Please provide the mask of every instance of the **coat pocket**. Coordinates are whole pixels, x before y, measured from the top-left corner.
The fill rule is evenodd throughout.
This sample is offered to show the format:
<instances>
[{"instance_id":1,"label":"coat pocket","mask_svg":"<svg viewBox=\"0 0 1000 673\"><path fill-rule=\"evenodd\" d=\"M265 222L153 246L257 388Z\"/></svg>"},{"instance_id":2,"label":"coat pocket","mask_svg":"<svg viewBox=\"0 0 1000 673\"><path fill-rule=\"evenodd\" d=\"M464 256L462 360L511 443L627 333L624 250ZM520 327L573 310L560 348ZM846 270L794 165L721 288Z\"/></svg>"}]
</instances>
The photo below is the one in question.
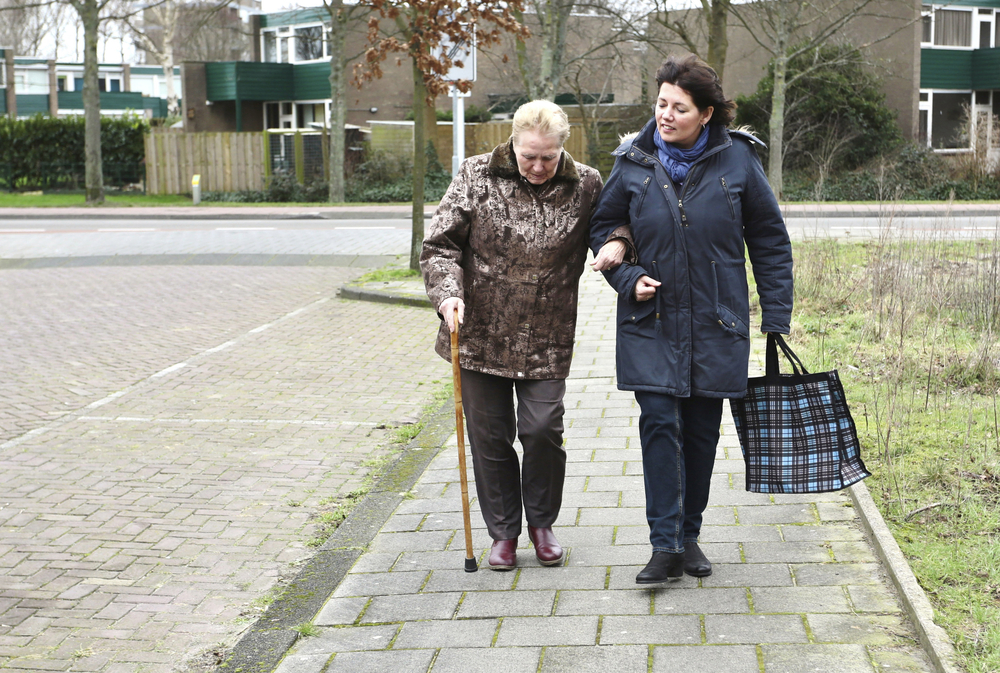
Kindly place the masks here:
<instances>
[{"instance_id":1,"label":"coat pocket","mask_svg":"<svg viewBox=\"0 0 1000 673\"><path fill-rule=\"evenodd\" d=\"M619 309L618 318L618 327L630 332L638 331L646 318L652 315L656 307L656 298L647 301L630 303L626 307L630 310L623 310Z\"/></svg>"},{"instance_id":2,"label":"coat pocket","mask_svg":"<svg viewBox=\"0 0 1000 673\"><path fill-rule=\"evenodd\" d=\"M728 332L732 333L744 338L749 338L749 329L748 322L734 310L722 302L723 295L720 291L720 265L711 260L714 298L716 309L716 319L721 328Z\"/></svg>"}]
</instances>

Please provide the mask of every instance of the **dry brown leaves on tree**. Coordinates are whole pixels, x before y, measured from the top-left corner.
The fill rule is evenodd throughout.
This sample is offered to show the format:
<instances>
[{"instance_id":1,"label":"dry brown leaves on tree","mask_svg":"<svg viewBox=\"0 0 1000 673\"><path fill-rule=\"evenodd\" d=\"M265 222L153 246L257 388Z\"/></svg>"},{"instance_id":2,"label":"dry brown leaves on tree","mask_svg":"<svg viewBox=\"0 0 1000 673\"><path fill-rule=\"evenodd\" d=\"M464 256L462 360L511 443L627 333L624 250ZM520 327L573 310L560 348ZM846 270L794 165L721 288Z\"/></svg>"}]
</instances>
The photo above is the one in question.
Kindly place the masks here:
<instances>
[{"instance_id":1,"label":"dry brown leaves on tree","mask_svg":"<svg viewBox=\"0 0 1000 673\"><path fill-rule=\"evenodd\" d=\"M479 47L487 47L497 44L506 32L524 40L530 35L529 31L515 19L515 13L523 9L521 0L485 0L478 2L450 0L369 0L370 5L378 14L370 19L368 25L368 47L364 64L355 65L355 84L360 87L365 83L382 77L381 64L393 54L410 56L423 76L429 99L446 93L452 83L444 79L452 66L461 67L465 65L458 59L453 60L442 52L442 43L458 44L470 42L474 37ZM459 90L466 92L471 89L472 81L460 80L454 83ZM393 30L387 29L388 22Z\"/></svg>"}]
</instances>

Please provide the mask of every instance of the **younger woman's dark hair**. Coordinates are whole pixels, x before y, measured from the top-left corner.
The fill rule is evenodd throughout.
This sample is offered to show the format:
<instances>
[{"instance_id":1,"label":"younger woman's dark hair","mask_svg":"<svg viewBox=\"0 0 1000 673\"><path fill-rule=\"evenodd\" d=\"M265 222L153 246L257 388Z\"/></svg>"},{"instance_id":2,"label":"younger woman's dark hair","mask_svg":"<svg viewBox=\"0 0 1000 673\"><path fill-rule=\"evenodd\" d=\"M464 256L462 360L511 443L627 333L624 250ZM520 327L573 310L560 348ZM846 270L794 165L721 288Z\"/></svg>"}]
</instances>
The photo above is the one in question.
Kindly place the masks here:
<instances>
[{"instance_id":1,"label":"younger woman's dark hair","mask_svg":"<svg viewBox=\"0 0 1000 673\"><path fill-rule=\"evenodd\" d=\"M665 82L672 84L684 90L690 95L698 109L703 111L710 106L714 108L713 114L709 123L727 126L735 119L736 102L725 97L717 74L709 65L694 55L681 58L671 56L660 66L656 73L657 89Z\"/></svg>"}]
</instances>

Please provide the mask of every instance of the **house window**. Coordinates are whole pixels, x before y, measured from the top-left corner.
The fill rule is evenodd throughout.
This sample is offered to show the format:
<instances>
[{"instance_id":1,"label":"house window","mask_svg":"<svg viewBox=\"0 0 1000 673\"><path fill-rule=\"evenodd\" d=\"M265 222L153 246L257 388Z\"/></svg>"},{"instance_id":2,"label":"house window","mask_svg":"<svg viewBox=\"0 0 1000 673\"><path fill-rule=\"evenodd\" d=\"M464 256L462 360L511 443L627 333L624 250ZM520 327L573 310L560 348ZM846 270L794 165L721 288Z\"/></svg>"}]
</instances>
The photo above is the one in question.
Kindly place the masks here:
<instances>
[{"instance_id":1,"label":"house window","mask_svg":"<svg viewBox=\"0 0 1000 673\"><path fill-rule=\"evenodd\" d=\"M921 42L929 44L933 42L933 11L931 6L925 5L922 8L922 33Z\"/></svg>"},{"instance_id":2,"label":"house window","mask_svg":"<svg viewBox=\"0 0 1000 673\"><path fill-rule=\"evenodd\" d=\"M279 62L284 63L289 63L288 38L283 37L279 39Z\"/></svg>"},{"instance_id":3,"label":"house window","mask_svg":"<svg viewBox=\"0 0 1000 673\"><path fill-rule=\"evenodd\" d=\"M263 62L277 62L277 51L276 36L274 32L267 31L263 33L263 43L264 47Z\"/></svg>"},{"instance_id":4,"label":"house window","mask_svg":"<svg viewBox=\"0 0 1000 673\"><path fill-rule=\"evenodd\" d=\"M269 129L280 128L280 121L279 104L277 103L269 102L265 104L265 121L266 123L265 128Z\"/></svg>"},{"instance_id":5,"label":"house window","mask_svg":"<svg viewBox=\"0 0 1000 673\"><path fill-rule=\"evenodd\" d=\"M979 9L978 23L979 27L979 39L978 48L987 49L992 47L993 27L993 9Z\"/></svg>"},{"instance_id":6,"label":"house window","mask_svg":"<svg viewBox=\"0 0 1000 673\"><path fill-rule=\"evenodd\" d=\"M57 76L57 92L63 92L67 91L67 76Z\"/></svg>"},{"instance_id":7,"label":"house window","mask_svg":"<svg viewBox=\"0 0 1000 673\"><path fill-rule=\"evenodd\" d=\"M939 9L934 12L934 44L940 46L972 47L972 11L948 10Z\"/></svg>"},{"instance_id":8,"label":"house window","mask_svg":"<svg viewBox=\"0 0 1000 673\"><path fill-rule=\"evenodd\" d=\"M83 77L74 77L74 91L83 91Z\"/></svg>"},{"instance_id":9,"label":"house window","mask_svg":"<svg viewBox=\"0 0 1000 673\"><path fill-rule=\"evenodd\" d=\"M304 28L297 28L295 31L295 43L296 61L304 61L317 60L323 58L323 30L322 26L313 26Z\"/></svg>"},{"instance_id":10,"label":"house window","mask_svg":"<svg viewBox=\"0 0 1000 673\"><path fill-rule=\"evenodd\" d=\"M967 130L968 112L971 101L971 93L948 93L934 92L931 103L931 144L934 149L968 149L970 145L970 139Z\"/></svg>"},{"instance_id":11,"label":"house window","mask_svg":"<svg viewBox=\"0 0 1000 673\"><path fill-rule=\"evenodd\" d=\"M118 78L108 78L108 92L121 92L121 80Z\"/></svg>"}]
</instances>

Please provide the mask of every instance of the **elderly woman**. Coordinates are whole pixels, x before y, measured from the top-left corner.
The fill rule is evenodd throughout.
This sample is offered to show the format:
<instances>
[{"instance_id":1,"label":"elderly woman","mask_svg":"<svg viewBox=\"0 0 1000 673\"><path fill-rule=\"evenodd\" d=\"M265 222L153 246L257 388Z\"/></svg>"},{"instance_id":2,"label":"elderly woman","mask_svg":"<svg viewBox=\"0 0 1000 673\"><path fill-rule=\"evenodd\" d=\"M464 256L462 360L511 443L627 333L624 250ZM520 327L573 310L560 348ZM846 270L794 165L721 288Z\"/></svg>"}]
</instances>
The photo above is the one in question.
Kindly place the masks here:
<instances>
[{"instance_id":1,"label":"elderly woman","mask_svg":"<svg viewBox=\"0 0 1000 673\"><path fill-rule=\"evenodd\" d=\"M639 426L652 557L635 581L641 585L680 579L684 573L700 577L710 575L713 567L698 545L720 431L723 398L741 398L746 392L750 343L748 287L743 249L748 251L760 300L763 332L788 333L793 299L792 258L789 239L776 199L769 187L750 134L727 129L734 116L735 104L725 97L715 71L694 56L665 61L656 74L658 95L652 120L615 150L617 160L591 220L591 244L595 251L604 246L595 263L618 293L617 370L619 389L633 390L640 409ZM635 244L606 240L623 225L630 225ZM625 263L607 271L625 253Z\"/></svg>"},{"instance_id":2,"label":"elderly woman","mask_svg":"<svg viewBox=\"0 0 1000 673\"><path fill-rule=\"evenodd\" d=\"M564 554L551 529L561 508L566 456L562 444L565 383L570 367L576 323L578 284L587 254L588 224L603 183L597 171L574 161L562 148L570 133L567 117L559 107L549 101L531 101L515 111L511 139L488 153L465 160L436 211L422 249L421 266L429 298L443 319L435 350L445 359L450 359L450 331L455 331L455 309L462 328L460 344L461 383L479 504L493 543L488 563L493 570L510 570L516 566L516 547L522 524L522 505L536 556L542 565L556 565ZM517 435L523 448L523 466L512 445Z\"/></svg>"}]
</instances>

